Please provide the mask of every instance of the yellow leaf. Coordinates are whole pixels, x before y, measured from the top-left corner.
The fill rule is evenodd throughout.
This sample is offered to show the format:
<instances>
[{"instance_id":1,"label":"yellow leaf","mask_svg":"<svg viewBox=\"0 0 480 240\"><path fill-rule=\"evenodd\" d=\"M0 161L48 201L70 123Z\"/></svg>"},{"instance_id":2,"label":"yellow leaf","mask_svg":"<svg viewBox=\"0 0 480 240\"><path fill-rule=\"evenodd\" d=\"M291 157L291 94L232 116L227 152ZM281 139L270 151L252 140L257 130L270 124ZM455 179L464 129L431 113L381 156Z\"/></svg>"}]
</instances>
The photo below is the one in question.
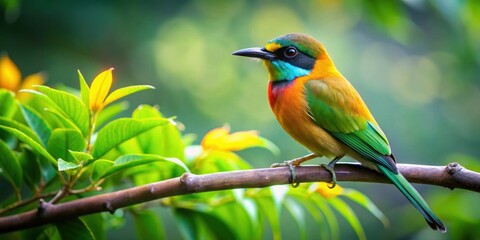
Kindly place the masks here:
<instances>
[{"instance_id":1,"label":"yellow leaf","mask_svg":"<svg viewBox=\"0 0 480 240\"><path fill-rule=\"evenodd\" d=\"M220 128L216 128L208 132L204 137L202 141L201 146L205 149L218 149L217 145L228 135L230 130L228 126L224 126Z\"/></svg>"},{"instance_id":2,"label":"yellow leaf","mask_svg":"<svg viewBox=\"0 0 480 240\"><path fill-rule=\"evenodd\" d=\"M77 70L79 78L80 90L80 95L81 99L85 106L89 107L89 101L90 91L89 87L86 82L83 76L80 71L81 70Z\"/></svg>"},{"instance_id":3,"label":"yellow leaf","mask_svg":"<svg viewBox=\"0 0 480 240\"><path fill-rule=\"evenodd\" d=\"M111 68L96 76L92 82L90 89L90 94L89 98L90 110L94 112L101 110L104 101L107 96L112 84L112 74L113 68Z\"/></svg>"},{"instance_id":4,"label":"yellow leaf","mask_svg":"<svg viewBox=\"0 0 480 240\"><path fill-rule=\"evenodd\" d=\"M33 89L35 85L42 85L45 81L45 77L43 73L35 73L37 74L32 74L26 77L23 81L21 85L19 90L26 89ZM18 92L16 98L22 101L25 101L31 98L33 96L30 94L25 94L27 93Z\"/></svg>"},{"instance_id":5,"label":"yellow leaf","mask_svg":"<svg viewBox=\"0 0 480 240\"><path fill-rule=\"evenodd\" d=\"M335 197L342 194L343 192L343 188L339 185L338 184L333 188L329 188L329 183L322 182L318 183L318 186L315 191L325 198L330 198Z\"/></svg>"},{"instance_id":6,"label":"yellow leaf","mask_svg":"<svg viewBox=\"0 0 480 240\"><path fill-rule=\"evenodd\" d=\"M5 55L0 58L0 88L3 88L16 92L18 89L21 78L21 74L18 68L12 60L6 55Z\"/></svg>"},{"instance_id":7,"label":"yellow leaf","mask_svg":"<svg viewBox=\"0 0 480 240\"><path fill-rule=\"evenodd\" d=\"M201 143L203 149L210 150L237 151L256 146L260 146L263 144L263 140L259 137L256 131L243 131L237 132L230 134L230 130L228 126L223 127L214 129L207 133Z\"/></svg>"},{"instance_id":8,"label":"yellow leaf","mask_svg":"<svg viewBox=\"0 0 480 240\"><path fill-rule=\"evenodd\" d=\"M20 89L32 89L34 85L42 85L45 81L45 75L42 73L35 73L37 74L32 74L26 77L23 81L21 85Z\"/></svg>"},{"instance_id":9,"label":"yellow leaf","mask_svg":"<svg viewBox=\"0 0 480 240\"><path fill-rule=\"evenodd\" d=\"M229 150L230 151L237 151L252 147L258 146L261 145L262 141L259 137L257 131L242 131L233 133L230 135L228 137L223 144L223 147Z\"/></svg>"}]
</instances>

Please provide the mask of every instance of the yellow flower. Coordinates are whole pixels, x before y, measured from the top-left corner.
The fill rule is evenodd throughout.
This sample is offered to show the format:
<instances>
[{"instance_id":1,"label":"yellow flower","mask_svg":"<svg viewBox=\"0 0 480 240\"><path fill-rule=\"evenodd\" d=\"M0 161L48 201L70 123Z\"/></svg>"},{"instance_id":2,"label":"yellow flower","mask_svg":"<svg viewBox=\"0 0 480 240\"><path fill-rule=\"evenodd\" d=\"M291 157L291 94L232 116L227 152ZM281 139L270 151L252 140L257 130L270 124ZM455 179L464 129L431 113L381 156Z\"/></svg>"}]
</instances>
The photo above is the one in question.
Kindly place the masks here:
<instances>
[{"instance_id":1,"label":"yellow flower","mask_svg":"<svg viewBox=\"0 0 480 240\"><path fill-rule=\"evenodd\" d=\"M15 63L14 63L6 54L0 57L0 87L11 91L16 93L16 97L21 100L25 100L30 97L26 94L17 92L22 89L31 89L33 85L39 85L44 83L44 75L41 73L32 74L28 76L21 82L21 73Z\"/></svg>"},{"instance_id":2,"label":"yellow flower","mask_svg":"<svg viewBox=\"0 0 480 240\"><path fill-rule=\"evenodd\" d=\"M265 145L265 140L258 136L258 133L255 131L241 131L230 134L230 128L227 124L225 126L218 128L212 130L206 134L201 143L202 148L205 150L235 151L237 151L252 147Z\"/></svg>"},{"instance_id":3,"label":"yellow flower","mask_svg":"<svg viewBox=\"0 0 480 240\"><path fill-rule=\"evenodd\" d=\"M319 182L315 190L318 193L325 198L330 198L335 197L342 194L343 192L343 188L337 184L334 188L329 188L329 183L321 182Z\"/></svg>"}]
</instances>

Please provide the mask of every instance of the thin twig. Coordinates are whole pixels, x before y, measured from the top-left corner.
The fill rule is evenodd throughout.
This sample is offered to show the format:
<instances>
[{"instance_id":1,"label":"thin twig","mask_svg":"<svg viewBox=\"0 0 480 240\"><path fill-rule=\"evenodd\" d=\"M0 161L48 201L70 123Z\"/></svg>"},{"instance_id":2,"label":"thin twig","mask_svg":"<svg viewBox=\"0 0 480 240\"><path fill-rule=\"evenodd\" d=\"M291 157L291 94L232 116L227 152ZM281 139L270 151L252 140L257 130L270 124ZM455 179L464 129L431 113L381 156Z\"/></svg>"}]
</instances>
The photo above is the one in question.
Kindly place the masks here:
<instances>
[{"instance_id":1,"label":"thin twig","mask_svg":"<svg viewBox=\"0 0 480 240\"><path fill-rule=\"evenodd\" d=\"M41 203L39 209L5 217L0 217L0 233L15 231L94 213L108 211L112 213L117 209L157 199L173 196L212 191L240 188L258 188L282 184L289 184L290 170L286 167L272 168L225 172L201 175L187 173L179 177L119 191L83 198L59 204ZM445 166L434 166L397 164L399 171L411 182L442 186L452 189L457 188L480 192L480 174L461 167L458 163L452 163ZM379 173L365 168L358 164L338 164L334 167L338 181L377 182L386 183L387 179ZM298 182L330 182L331 174L322 167L316 166L300 166L295 168Z\"/></svg>"},{"instance_id":2,"label":"thin twig","mask_svg":"<svg viewBox=\"0 0 480 240\"><path fill-rule=\"evenodd\" d=\"M49 204L54 204L58 202L65 196L68 194L68 189L67 191L65 186L66 185L64 185L49 202Z\"/></svg>"},{"instance_id":3,"label":"thin twig","mask_svg":"<svg viewBox=\"0 0 480 240\"><path fill-rule=\"evenodd\" d=\"M15 202L17 203L8 206L2 209L0 209L0 215L1 215L8 212L12 210L29 204L38 200L51 197L57 194L57 192L52 192L50 193L49 193L37 196L24 200L20 202Z\"/></svg>"}]
</instances>

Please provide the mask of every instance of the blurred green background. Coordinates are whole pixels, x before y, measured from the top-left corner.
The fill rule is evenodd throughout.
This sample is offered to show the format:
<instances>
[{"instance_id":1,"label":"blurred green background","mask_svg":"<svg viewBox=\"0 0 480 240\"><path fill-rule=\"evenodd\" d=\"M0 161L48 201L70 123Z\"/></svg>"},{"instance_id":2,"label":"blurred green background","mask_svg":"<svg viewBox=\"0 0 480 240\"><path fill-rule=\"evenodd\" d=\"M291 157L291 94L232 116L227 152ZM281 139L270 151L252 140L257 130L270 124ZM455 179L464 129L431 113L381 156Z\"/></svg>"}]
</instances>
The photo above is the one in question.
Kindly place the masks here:
<instances>
[{"instance_id":1,"label":"blurred green background","mask_svg":"<svg viewBox=\"0 0 480 240\"><path fill-rule=\"evenodd\" d=\"M208 130L229 123L233 131L254 129L280 147L282 153L276 157L263 150L250 150L240 153L255 167L267 167L274 163L303 155L308 152L283 132L270 111L266 97L267 73L260 63L232 56L232 52L245 47L262 46L266 41L283 34L295 32L307 33L323 42L338 68L359 91L389 139L398 162L441 165L454 161L478 171L480 152L480 4L475 0L452 1L416 0L392 1L253 1L243 0L231 1L201 0L181 1L36 1L2 0L0 25L0 52L7 53L25 75L40 71L47 73L47 85L54 86L61 84L78 89L77 69L81 70L86 79L91 79L106 68L114 67L114 88L137 84L151 84L158 89L128 98L132 109L141 103L156 104L166 116L175 115L185 126L184 132L198 134L197 143ZM369 238L418 238L439 236L429 230L421 218L399 192L390 185L359 183L343 183L344 186L356 188L367 194L389 217L393 226L386 229L373 217L363 209L356 209ZM447 238L480 237L479 195L460 190L451 191L443 188L417 185L422 194L450 229ZM109 233L110 237L120 236L134 238L134 233L127 227ZM285 232L285 239L295 237L295 230ZM354 236L346 223L340 222L346 226L346 236ZM178 236L178 230L172 229L170 237ZM163 221L170 226L175 226L173 222Z\"/></svg>"}]
</instances>

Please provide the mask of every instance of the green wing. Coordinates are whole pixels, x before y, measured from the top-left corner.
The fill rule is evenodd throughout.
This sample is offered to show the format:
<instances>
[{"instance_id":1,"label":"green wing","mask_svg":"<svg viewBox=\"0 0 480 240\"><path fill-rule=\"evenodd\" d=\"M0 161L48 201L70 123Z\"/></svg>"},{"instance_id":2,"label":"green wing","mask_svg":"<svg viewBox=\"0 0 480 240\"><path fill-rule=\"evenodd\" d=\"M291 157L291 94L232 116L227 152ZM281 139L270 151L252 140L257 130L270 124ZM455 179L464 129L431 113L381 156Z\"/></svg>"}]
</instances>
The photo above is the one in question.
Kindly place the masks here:
<instances>
[{"instance_id":1,"label":"green wing","mask_svg":"<svg viewBox=\"0 0 480 240\"><path fill-rule=\"evenodd\" d=\"M348 84L346 91L334 91L326 84L322 81L318 80L311 80L305 84L305 93L309 109L309 114L316 124L329 132L334 137L366 158L376 163L384 166L397 174L397 169L395 163L387 138L380 128L373 119L367 109L357 92Z\"/></svg>"}]
</instances>

